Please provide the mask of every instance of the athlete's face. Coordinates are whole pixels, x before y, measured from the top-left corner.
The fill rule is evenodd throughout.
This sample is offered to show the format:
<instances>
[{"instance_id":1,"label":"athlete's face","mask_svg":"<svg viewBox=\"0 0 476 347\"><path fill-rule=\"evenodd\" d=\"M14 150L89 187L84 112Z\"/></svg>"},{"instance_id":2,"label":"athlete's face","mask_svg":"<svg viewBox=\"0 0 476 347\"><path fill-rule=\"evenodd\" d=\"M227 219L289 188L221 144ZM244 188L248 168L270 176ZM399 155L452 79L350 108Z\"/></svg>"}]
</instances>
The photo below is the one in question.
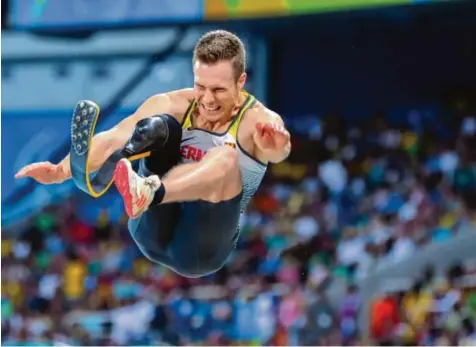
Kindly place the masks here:
<instances>
[{"instance_id":1,"label":"athlete's face","mask_svg":"<svg viewBox=\"0 0 476 347\"><path fill-rule=\"evenodd\" d=\"M239 98L240 92L243 87L246 80L246 75L244 72L237 81L235 81L233 67L231 61L221 61L215 64L209 65L197 61L194 65L194 83L195 97L199 106L200 115L210 121L217 121L226 117L230 117L234 107L239 103Z\"/></svg>"}]
</instances>

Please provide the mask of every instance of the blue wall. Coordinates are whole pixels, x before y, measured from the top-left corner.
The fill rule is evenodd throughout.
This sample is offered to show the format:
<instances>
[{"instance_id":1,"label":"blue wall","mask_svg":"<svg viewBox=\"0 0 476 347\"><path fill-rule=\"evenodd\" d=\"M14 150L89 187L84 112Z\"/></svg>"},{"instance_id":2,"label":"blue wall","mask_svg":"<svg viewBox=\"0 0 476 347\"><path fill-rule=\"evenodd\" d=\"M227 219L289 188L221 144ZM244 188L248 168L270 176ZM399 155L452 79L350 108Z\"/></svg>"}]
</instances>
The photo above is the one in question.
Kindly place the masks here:
<instances>
[{"instance_id":1,"label":"blue wall","mask_svg":"<svg viewBox=\"0 0 476 347\"><path fill-rule=\"evenodd\" d=\"M291 27L273 38L270 51L270 84L273 92L270 96L270 101L273 107L288 115L297 115L311 113L320 113L330 109L347 111L352 114L364 113L376 108L387 109L398 106L407 107L441 101L445 91L454 86L476 86L476 19L471 23L448 24L443 20L436 19L427 23L391 23L369 17L365 25L353 25L337 19L334 24L302 28Z\"/></svg>"}]
</instances>

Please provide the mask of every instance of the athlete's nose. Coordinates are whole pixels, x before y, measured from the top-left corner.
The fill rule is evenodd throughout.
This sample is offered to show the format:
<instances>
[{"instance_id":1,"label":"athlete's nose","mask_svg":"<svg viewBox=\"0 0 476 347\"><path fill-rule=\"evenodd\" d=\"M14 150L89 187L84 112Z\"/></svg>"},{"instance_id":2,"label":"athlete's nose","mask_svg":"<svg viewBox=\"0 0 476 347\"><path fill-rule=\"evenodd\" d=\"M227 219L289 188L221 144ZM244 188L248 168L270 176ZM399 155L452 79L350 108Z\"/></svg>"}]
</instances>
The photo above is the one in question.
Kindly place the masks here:
<instances>
[{"instance_id":1,"label":"athlete's nose","mask_svg":"<svg viewBox=\"0 0 476 347\"><path fill-rule=\"evenodd\" d=\"M214 103L215 99L212 91L206 89L203 95L202 101L205 105L209 105Z\"/></svg>"}]
</instances>

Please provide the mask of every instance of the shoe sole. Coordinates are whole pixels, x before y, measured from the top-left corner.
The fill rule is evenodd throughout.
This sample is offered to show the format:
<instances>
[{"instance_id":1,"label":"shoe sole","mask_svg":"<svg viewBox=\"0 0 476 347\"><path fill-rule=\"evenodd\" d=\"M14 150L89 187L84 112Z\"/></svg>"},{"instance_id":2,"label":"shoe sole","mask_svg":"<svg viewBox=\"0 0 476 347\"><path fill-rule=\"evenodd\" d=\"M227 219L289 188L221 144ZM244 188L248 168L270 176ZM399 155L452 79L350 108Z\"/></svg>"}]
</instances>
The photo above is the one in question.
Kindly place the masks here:
<instances>
[{"instance_id":1,"label":"shoe sole","mask_svg":"<svg viewBox=\"0 0 476 347\"><path fill-rule=\"evenodd\" d=\"M131 170L131 166L130 162L126 159L121 159L118 163L114 172L114 179L115 185L118 191L122 196L126 212L130 218L134 218L133 209L133 196L131 186L130 174Z\"/></svg>"}]
</instances>

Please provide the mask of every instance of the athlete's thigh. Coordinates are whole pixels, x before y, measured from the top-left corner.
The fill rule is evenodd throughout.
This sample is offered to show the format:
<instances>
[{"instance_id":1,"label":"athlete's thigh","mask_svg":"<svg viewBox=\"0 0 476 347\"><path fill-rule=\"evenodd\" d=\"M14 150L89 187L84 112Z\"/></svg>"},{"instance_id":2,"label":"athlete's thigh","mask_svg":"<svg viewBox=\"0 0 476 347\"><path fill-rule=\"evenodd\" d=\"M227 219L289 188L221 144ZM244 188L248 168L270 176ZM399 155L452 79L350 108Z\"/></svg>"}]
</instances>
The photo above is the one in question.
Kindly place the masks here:
<instances>
[{"instance_id":1,"label":"athlete's thigh","mask_svg":"<svg viewBox=\"0 0 476 347\"><path fill-rule=\"evenodd\" d=\"M152 206L142 215L136 219L130 219L128 223L129 230L132 237L139 248L148 258L154 261L164 263L163 256L166 252L168 246L172 240L176 229L180 219L181 211L180 204L174 203L172 204L156 205Z\"/></svg>"},{"instance_id":2,"label":"athlete's thigh","mask_svg":"<svg viewBox=\"0 0 476 347\"><path fill-rule=\"evenodd\" d=\"M213 203L201 200L181 203L181 216L172 240L168 248L169 254L173 257L176 264L182 269L186 269L189 274L204 274L213 272L219 269L225 262L227 258L234 248L238 234L238 228L240 216L240 204L242 196L241 194L229 200L217 203Z\"/></svg>"}]
</instances>

